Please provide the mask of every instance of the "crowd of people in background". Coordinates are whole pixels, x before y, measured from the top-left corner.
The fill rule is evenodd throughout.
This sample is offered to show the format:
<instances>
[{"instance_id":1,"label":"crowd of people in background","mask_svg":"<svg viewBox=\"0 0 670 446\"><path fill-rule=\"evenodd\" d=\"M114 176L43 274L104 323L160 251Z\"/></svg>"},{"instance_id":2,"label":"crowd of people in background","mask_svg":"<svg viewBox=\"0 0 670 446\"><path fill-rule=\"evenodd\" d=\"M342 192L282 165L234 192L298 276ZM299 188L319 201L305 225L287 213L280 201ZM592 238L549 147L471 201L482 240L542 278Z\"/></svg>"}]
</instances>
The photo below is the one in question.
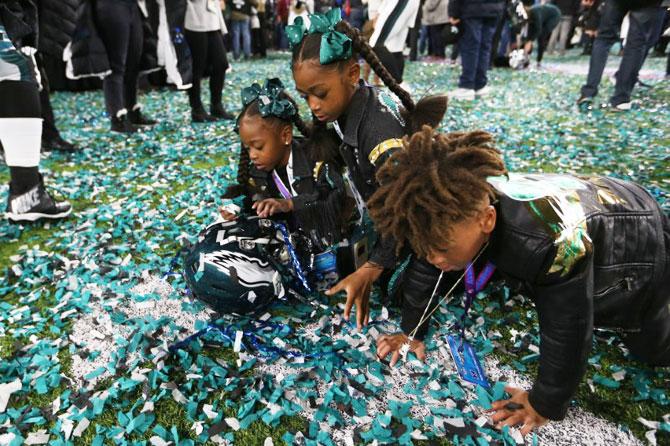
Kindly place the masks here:
<instances>
[{"instance_id":1,"label":"crowd of people in background","mask_svg":"<svg viewBox=\"0 0 670 446\"><path fill-rule=\"evenodd\" d=\"M616 86L608 104L614 112L631 109L631 93L636 85L646 86L637 75L648 56L668 58L666 75L670 77L670 55L666 54L670 35L670 0L257 0L183 0L175 2L160 0L0 0L0 35L6 71L0 71L0 80L11 92L11 101L0 101L0 119L22 117L42 120L33 150L72 152L79 149L61 137L49 98L50 90L103 88L106 111L112 132L133 133L157 122L143 113L138 91L139 87L171 85L187 93L194 123L234 119L221 98L227 70L231 69L228 52L234 61L268 57L268 50L289 51L287 29L299 16L309 28L309 14L340 8L343 19L360 32L361 38L371 46L386 69L403 88L412 89L403 80L406 61L424 60L455 65L460 58L460 75L457 88L448 93L452 100L472 100L489 94L488 71L492 66L519 69L531 67L531 55L536 53L536 66L540 68L545 54L565 55L567 50L581 47L581 54L591 57L586 82L575 98L580 107L590 108L598 89L611 48L618 44L622 59L616 75ZM11 172L28 179L25 185L11 189L20 196L42 182L37 173L19 173L18 167L35 169L39 156L32 154ZM370 84L383 85L365 61L361 60L363 76ZM209 76L209 110L202 101L200 83L205 76ZM20 207L53 206L34 194ZM6 153L17 136L6 130L0 137ZM59 210L36 213L31 219L64 214ZM31 104L35 91L39 100L29 111L11 103ZM29 92L12 88L12 81L32 85ZM8 166L15 156L4 154ZM20 220L20 212L11 214Z\"/></svg>"}]
</instances>

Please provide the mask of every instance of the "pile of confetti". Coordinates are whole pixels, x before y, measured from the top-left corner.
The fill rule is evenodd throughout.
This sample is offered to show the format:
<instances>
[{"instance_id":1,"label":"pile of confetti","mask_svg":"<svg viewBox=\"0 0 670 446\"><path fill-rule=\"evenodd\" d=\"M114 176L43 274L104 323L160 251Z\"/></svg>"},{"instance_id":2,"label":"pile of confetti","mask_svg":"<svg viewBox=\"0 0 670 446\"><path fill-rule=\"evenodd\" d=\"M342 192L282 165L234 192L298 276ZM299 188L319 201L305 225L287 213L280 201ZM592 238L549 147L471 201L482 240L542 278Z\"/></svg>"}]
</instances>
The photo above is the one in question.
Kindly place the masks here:
<instances>
[{"instance_id":1,"label":"pile of confetti","mask_svg":"<svg viewBox=\"0 0 670 446\"><path fill-rule=\"evenodd\" d=\"M598 332L587 373L565 421L547 425L524 439L516 429L496 430L484 411L504 394L504 382L528 389L537 368L539 336L531 302L496 283L477 297L466 334L485 363L492 388L468 387L458 379L444 340L463 310L458 296L438 313L428 343L428 360L424 365L412 357L393 369L376 358L374 339L378 333L397 331L398 312L374 300L373 323L361 333L342 318L342 299L328 300L323 296L279 302L257 318L218 316L190 298L173 260L178 250L216 216L223 191L234 178L239 145L232 123L191 124L186 93L162 88L141 95L147 114L161 121L156 127L128 137L110 134L101 91L53 94L53 103L63 136L84 148L78 155L44 154L42 167L48 186L74 203L73 217L58 223L20 225L0 224L0 444L123 444L186 445L203 443L252 445L261 444L578 444L599 445L668 444L670 440L670 370L647 368L632 360L616 335ZM445 130L486 129L494 134L510 170L595 173L635 180L645 186L670 212L670 83L662 78L663 60L649 59L642 76L653 88L636 90L636 107L628 113L615 113L599 107L581 114L574 105L588 60L571 54L564 59L549 58L542 71L493 70L489 79L495 94L472 103L452 102L443 124ZM273 54L268 59L234 64L227 78L224 98L229 109L238 110L239 87L276 75L293 88L287 54ZM455 89L459 69L444 64L408 63L406 78L416 96ZM0 171L1 194L7 194L8 171ZM613 85L606 78L602 89L604 98ZM612 57L610 72L619 60Z\"/></svg>"}]
</instances>

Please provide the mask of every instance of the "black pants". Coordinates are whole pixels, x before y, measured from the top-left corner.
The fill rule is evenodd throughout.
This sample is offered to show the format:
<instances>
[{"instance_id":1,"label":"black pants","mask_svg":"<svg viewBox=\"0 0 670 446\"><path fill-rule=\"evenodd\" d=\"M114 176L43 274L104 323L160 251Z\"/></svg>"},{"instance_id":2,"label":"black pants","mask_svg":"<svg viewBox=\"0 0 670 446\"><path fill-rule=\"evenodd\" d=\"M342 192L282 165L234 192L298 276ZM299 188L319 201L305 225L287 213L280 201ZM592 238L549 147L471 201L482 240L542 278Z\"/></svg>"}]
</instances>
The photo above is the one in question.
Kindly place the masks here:
<instances>
[{"instance_id":1,"label":"black pants","mask_svg":"<svg viewBox=\"0 0 670 446\"><path fill-rule=\"evenodd\" d=\"M31 82L19 81L0 81L0 97L4 99L0 101L0 119L5 118L41 118L40 105L40 99L37 84ZM10 191L15 194L20 195L33 188L40 181L39 170L37 166L31 167L16 167L10 166ZM3 149L1 143L0 149Z\"/></svg>"},{"instance_id":2,"label":"black pants","mask_svg":"<svg viewBox=\"0 0 670 446\"><path fill-rule=\"evenodd\" d=\"M31 82L17 81L0 81L0 96L2 99L0 102L0 118L41 118L39 91L38 90L37 84Z\"/></svg>"},{"instance_id":3,"label":"black pants","mask_svg":"<svg viewBox=\"0 0 670 446\"><path fill-rule=\"evenodd\" d=\"M431 51L431 55L442 58L446 57L445 56L445 46L442 35L444 29L446 25L444 24L440 24L438 25L432 25L428 26L429 39L431 43L430 47L432 52Z\"/></svg>"},{"instance_id":4,"label":"black pants","mask_svg":"<svg viewBox=\"0 0 670 446\"><path fill-rule=\"evenodd\" d=\"M204 108L202 102L200 84L206 68L209 66L210 70L210 91L211 107L218 107L221 103L222 93L225 77L225 72L228 67L228 61L221 31L201 32L195 32L186 30L185 35L192 54L193 66L193 85L189 90L189 99L192 110L200 109Z\"/></svg>"},{"instance_id":5,"label":"black pants","mask_svg":"<svg viewBox=\"0 0 670 446\"><path fill-rule=\"evenodd\" d=\"M398 83L403 82L404 66L405 64L403 52L390 53L385 46L377 46L373 49L384 66Z\"/></svg>"},{"instance_id":6,"label":"black pants","mask_svg":"<svg viewBox=\"0 0 670 446\"><path fill-rule=\"evenodd\" d=\"M553 28L550 30L543 30L543 33L539 35L538 40L538 44L537 61L538 65L542 60L552 34Z\"/></svg>"},{"instance_id":7,"label":"black pants","mask_svg":"<svg viewBox=\"0 0 670 446\"><path fill-rule=\"evenodd\" d=\"M42 88L39 94L43 124L42 139L46 141L50 141L60 137L59 132L55 125L55 119L52 107L50 101L50 84L43 63L41 55L38 53L36 58L37 66L40 72Z\"/></svg>"},{"instance_id":8,"label":"black pants","mask_svg":"<svg viewBox=\"0 0 670 446\"><path fill-rule=\"evenodd\" d=\"M258 16L260 27L256 29L251 29L252 37L252 53L261 57L265 58L267 54L266 51L267 46L266 37L266 21L265 14L260 14L259 12Z\"/></svg>"},{"instance_id":9,"label":"black pants","mask_svg":"<svg viewBox=\"0 0 670 446\"><path fill-rule=\"evenodd\" d=\"M131 111L137 102L137 87L143 43L143 27L141 13L136 1L120 0L96 0L96 23L108 56L111 72L103 81L103 87L107 111L110 116L116 116L119 111L124 109Z\"/></svg>"}]
</instances>

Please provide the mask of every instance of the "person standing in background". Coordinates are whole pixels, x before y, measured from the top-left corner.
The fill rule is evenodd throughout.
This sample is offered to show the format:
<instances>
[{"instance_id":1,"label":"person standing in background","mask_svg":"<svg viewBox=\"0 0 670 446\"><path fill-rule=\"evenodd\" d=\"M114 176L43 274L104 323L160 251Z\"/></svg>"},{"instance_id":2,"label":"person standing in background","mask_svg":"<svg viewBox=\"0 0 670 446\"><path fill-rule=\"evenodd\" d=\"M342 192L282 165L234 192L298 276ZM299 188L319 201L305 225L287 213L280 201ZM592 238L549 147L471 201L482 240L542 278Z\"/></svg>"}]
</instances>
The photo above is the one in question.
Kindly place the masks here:
<instances>
[{"instance_id":1,"label":"person standing in background","mask_svg":"<svg viewBox=\"0 0 670 446\"><path fill-rule=\"evenodd\" d=\"M449 24L448 5L448 0L426 0L422 9L422 25L427 26L430 40L430 55L440 59L445 59L445 49L446 45L442 36L445 26Z\"/></svg>"},{"instance_id":2,"label":"person standing in background","mask_svg":"<svg viewBox=\"0 0 670 446\"><path fill-rule=\"evenodd\" d=\"M228 0L227 4L231 12L230 18L232 30L233 58L238 61L240 54L240 47L241 45L245 60L251 58L251 41L250 26L251 8L257 6L257 0Z\"/></svg>"},{"instance_id":3,"label":"person standing in background","mask_svg":"<svg viewBox=\"0 0 670 446\"><path fill-rule=\"evenodd\" d=\"M458 47L460 52L462 71L459 79L458 88L449 95L450 99L461 100L473 100L477 97L481 97L489 94L487 73L490 66L490 58L492 43L497 24L501 17L505 6L505 0L450 0L448 6L448 12L451 24L460 25L462 35L459 40Z\"/></svg>"},{"instance_id":4,"label":"person standing in background","mask_svg":"<svg viewBox=\"0 0 670 446\"><path fill-rule=\"evenodd\" d=\"M226 111L222 102L222 92L225 80L225 72L229 65L223 38L227 31L223 17L219 0L188 0L185 17L185 36L191 51L193 66L193 78L192 85L188 92L192 118L193 122L199 122L214 121L218 119L234 119L233 115ZM210 115L205 110L201 98L201 80L208 65L210 69Z\"/></svg>"},{"instance_id":5,"label":"person standing in background","mask_svg":"<svg viewBox=\"0 0 670 446\"><path fill-rule=\"evenodd\" d=\"M37 45L37 11L32 2L11 0L0 2L0 99L0 144L4 151L4 160L10 171L9 193L7 201L6 216L12 222L29 222L44 218L59 219L68 216L71 212L71 206L67 201L57 202L46 190L43 177L39 170L42 126L39 93L39 80L33 58Z\"/></svg>"},{"instance_id":6,"label":"person standing in background","mask_svg":"<svg viewBox=\"0 0 670 446\"><path fill-rule=\"evenodd\" d=\"M606 64L611 46L619 40L619 32L625 16L629 15L629 27L621 61L616 76L615 90L609 101L612 111L623 111L630 110L632 106L631 95L638 78L639 71L647 53L648 45L656 28L656 20L662 20L663 14L660 5L662 0L640 0L634 2L630 0L603 0L603 7L600 22L593 46L586 83L581 89L581 93L576 105L580 107L590 107L597 92Z\"/></svg>"},{"instance_id":7,"label":"person standing in background","mask_svg":"<svg viewBox=\"0 0 670 446\"><path fill-rule=\"evenodd\" d=\"M581 0L553 0L552 3L559 8L561 15L560 22L551 35L547 49L547 53L551 54L557 49L560 55L564 55L568 38L574 21L579 13L581 4Z\"/></svg>"},{"instance_id":8,"label":"person standing in background","mask_svg":"<svg viewBox=\"0 0 670 446\"><path fill-rule=\"evenodd\" d=\"M341 7L344 13L345 20L358 30L361 30L365 20L365 6L363 0L336 0L333 5L335 7Z\"/></svg>"},{"instance_id":9,"label":"person standing in background","mask_svg":"<svg viewBox=\"0 0 670 446\"><path fill-rule=\"evenodd\" d=\"M252 29L252 38L253 54L261 58L265 58L267 55L267 50L266 32L267 28L266 9L266 0L259 0L256 10L258 28Z\"/></svg>"},{"instance_id":10,"label":"person standing in background","mask_svg":"<svg viewBox=\"0 0 670 446\"><path fill-rule=\"evenodd\" d=\"M374 26L374 30L369 43L384 65L398 83L402 83L405 63L403 51L409 30L414 24L420 5L420 0L383 0L379 6L377 17Z\"/></svg>"},{"instance_id":11,"label":"person standing in background","mask_svg":"<svg viewBox=\"0 0 670 446\"><path fill-rule=\"evenodd\" d=\"M142 16L146 14L146 9L142 10L137 0L96 0L94 16L98 30L108 56L111 73L103 79L103 87L107 111L111 119L111 130L116 132L131 133L137 131L137 126L147 126L156 124L156 121L144 117L141 112L141 106L137 101L138 80L140 69L144 37Z\"/></svg>"},{"instance_id":12,"label":"person standing in background","mask_svg":"<svg viewBox=\"0 0 670 446\"><path fill-rule=\"evenodd\" d=\"M552 33L559 23L561 19L561 12L559 8L552 4L533 5L534 0L524 0L523 3L527 10L529 19L528 24L527 33L524 40L524 50L529 57L533 49L533 42L537 39L537 66L539 67L542 61L544 53Z\"/></svg>"},{"instance_id":13,"label":"person standing in background","mask_svg":"<svg viewBox=\"0 0 670 446\"><path fill-rule=\"evenodd\" d=\"M43 119L42 143L42 149L46 151L73 152L79 150L76 146L62 138L60 133L56 126L54 115L50 100L50 85L44 65L43 55L48 53L52 57L58 60L62 60L64 49L71 39L76 26L76 12L81 0L40 0L35 3L38 9L39 29L39 35L38 52L36 56L37 67L40 73L42 86L40 93L41 114Z\"/></svg>"}]
</instances>

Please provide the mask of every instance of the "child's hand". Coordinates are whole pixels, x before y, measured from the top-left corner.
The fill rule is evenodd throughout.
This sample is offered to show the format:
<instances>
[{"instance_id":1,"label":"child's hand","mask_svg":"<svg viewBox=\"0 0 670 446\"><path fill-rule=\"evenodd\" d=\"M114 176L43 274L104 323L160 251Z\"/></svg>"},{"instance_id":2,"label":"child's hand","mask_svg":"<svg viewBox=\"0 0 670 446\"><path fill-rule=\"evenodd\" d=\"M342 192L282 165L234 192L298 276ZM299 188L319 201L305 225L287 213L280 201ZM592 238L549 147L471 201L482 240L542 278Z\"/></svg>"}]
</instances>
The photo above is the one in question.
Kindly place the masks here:
<instances>
[{"instance_id":1,"label":"child's hand","mask_svg":"<svg viewBox=\"0 0 670 446\"><path fill-rule=\"evenodd\" d=\"M235 213L231 212L228 210L223 206L219 208L219 212L222 218L226 221L232 221L237 219L238 217Z\"/></svg>"},{"instance_id":2,"label":"child's hand","mask_svg":"<svg viewBox=\"0 0 670 446\"><path fill-rule=\"evenodd\" d=\"M382 335L377 338L377 355L380 360L384 359L388 354L392 354L390 365L392 367L397 363L401 355L400 350L403 345L408 342L408 337L403 333L397 333L399 334L387 335ZM425 361L426 357L425 348L425 344L421 341L417 340L413 340L410 344L410 351L414 353L420 361Z\"/></svg>"},{"instance_id":3,"label":"child's hand","mask_svg":"<svg viewBox=\"0 0 670 446\"><path fill-rule=\"evenodd\" d=\"M491 412L493 411L492 420L496 427L501 428L506 425L509 426L521 425L521 434L525 436L534 429L547 423L548 419L537 413L530 403L528 397L528 392L514 387L506 386L505 391L511 395L510 399L493 402Z\"/></svg>"},{"instance_id":4,"label":"child's hand","mask_svg":"<svg viewBox=\"0 0 670 446\"><path fill-rule=\"evenodd\" d=\"M282 213L291 212L293 209L293 204L292 200L280 199L265 199L260 201L253 203L252 208L256 210L258 216L262 218L266 218L273 215L277 213Z\"/></svg>"},{"instance_id":5,"label":"child's hand","mask_svg":"<svg viewBox=\"0 0 670 446\"><path fill-rule=\"evenodd\" d=\"M350 317L351 310L354 304L356 305L357 328L360 330L368 324L369 316L369 296L373 282L382 274L384 268L367 262L354 272L339 282L333 287L325 292L326 295L331 296L342 291L346 292L347 298L344 313L344 317L347 321Z\"/></svg>"}]
</instances>

